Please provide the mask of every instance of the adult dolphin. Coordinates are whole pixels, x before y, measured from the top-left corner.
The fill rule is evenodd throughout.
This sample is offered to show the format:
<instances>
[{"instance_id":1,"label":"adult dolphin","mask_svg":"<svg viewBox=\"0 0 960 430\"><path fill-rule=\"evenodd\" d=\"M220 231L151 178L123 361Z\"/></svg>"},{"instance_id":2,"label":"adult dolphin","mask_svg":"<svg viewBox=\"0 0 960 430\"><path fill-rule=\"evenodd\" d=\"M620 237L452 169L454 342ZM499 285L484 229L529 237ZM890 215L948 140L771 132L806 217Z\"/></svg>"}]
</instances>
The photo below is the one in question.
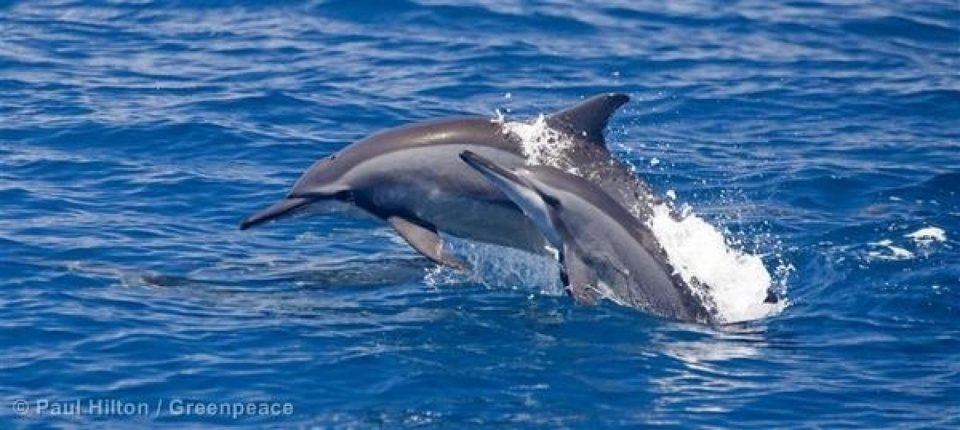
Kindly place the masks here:
<instances>
[{"instance_id":1,"label":"adult dolphin","mask_svg":"<svg viewBox=\"0 0 960 430\"><path fill-rule=\"evenodd\" d=\"M481 117L465 117L423 122L388 130L358 141L315 163L303 174L286 197L272 206L245 219L239 227L245 229L301 211L313 204L327 200L347 201L388 222L417 251L437 263L459 268L467 268L465 263L445 250L439 232L459 237L536 252L543 252L545 242L538 230L513 202L459 160L458 155L465 150L472 151L508 168L523 166L527 162L520 138L508 132L501 122ZM626 165L611 157L604 141L603 131L611 115L629 99L626 95L611 93L595 96L546 118L547 124L568 142L556 148L556 162L576 167L579 171L596 179L602 188L632 207L645 208L656 199L648 186L633 174Z\"/></svg>"},{"instance_id":2,"label":"adult dolphin","mask_svg":"<svg viewBox=\"0 0 960 430\"><path fill-rule=\"evenodd\" d=\"M715 318L686 282L674 270L654 235L645 224L595 184L580 177L549 166L524 166L508 168L470 151L464 151L461 158L521 208L555 249L563 268L564 282L570 295L579 303L592 304L602 297L667 318L689 322L710 323Z\"/></svg>"}]
</instances>

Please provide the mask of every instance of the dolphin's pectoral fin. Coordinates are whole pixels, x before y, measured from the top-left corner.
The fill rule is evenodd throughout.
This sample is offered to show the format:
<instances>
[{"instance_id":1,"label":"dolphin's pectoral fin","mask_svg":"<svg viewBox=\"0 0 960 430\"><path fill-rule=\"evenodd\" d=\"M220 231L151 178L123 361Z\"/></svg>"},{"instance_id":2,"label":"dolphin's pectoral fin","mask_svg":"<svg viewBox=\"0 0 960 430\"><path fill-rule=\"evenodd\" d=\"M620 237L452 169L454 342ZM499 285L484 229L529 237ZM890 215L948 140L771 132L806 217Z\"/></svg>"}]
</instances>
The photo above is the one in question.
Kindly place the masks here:
<instances>
[{"instance_id":1,"label":"dolphin's pectoral fin","mask_svg":"<svg viewBox=\"0 0 960 430\"><path fill-rule=\"evenodd\" d=\"M574 299L577 304L584 305L595 305L601 297L595 286L598 282L594 272L580 256L575 247L566 244L561 255L561 262L563 266L563 270L562 275L567 293Z\"/></svg>"},{"instance_id":2,"label":"dolphin's pectoral fin","mask_svg":"<svg viewBox=\"0 0 960 430\"><path fill-rule=\"evenodd\" d=\"M398 216L391 216L387 220L395 229L399 235L415 249L423 255L436 263L451 267L459 270L466 271L470 270L470 265L445 250L441 239L435 229L429 228L405 218Z\"/></svg>"},{"instance_id":3,"label":"dolphin's pectoral fin","mask_svg":"<svg viewBox=\"0 0 960 430\"><path fill-rule=\"evenodd\" d=\"M588 141L606 149L603 131L613 113L621 106L629 101L629 97L623 94L615 93L608 93L592 97L577 105L556 113L547 118L547 123L552 127L569 132L576 135L581 135Z\"/></svg>"}]
</instances>

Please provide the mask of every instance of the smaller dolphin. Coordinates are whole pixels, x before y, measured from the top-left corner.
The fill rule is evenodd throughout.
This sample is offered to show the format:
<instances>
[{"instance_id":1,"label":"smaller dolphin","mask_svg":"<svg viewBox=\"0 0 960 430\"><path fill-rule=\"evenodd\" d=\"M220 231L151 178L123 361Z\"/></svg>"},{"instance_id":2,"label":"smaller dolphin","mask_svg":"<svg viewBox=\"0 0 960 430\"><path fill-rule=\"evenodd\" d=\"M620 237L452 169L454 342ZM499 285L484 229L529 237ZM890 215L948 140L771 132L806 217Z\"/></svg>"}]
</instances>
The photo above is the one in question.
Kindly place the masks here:
<instances>
[{"instance_id":1,"label":"smaller dolphin","mask_svg":"<svg viewBox=\"0 0 960 430\"><path fill-rule=\"evenodd\" d=\"M568 293L579 303L592 304L601 298L608 298L623 305L641 309L662 317L688 322L711 323L714 319L708 309L670 265L662 248L649 228L599 187L587 180L552 167L532 166L505 168L488 159L466 150L459 156L517 205L533 223L557 252Z\"/></svg>"}]
</instances>

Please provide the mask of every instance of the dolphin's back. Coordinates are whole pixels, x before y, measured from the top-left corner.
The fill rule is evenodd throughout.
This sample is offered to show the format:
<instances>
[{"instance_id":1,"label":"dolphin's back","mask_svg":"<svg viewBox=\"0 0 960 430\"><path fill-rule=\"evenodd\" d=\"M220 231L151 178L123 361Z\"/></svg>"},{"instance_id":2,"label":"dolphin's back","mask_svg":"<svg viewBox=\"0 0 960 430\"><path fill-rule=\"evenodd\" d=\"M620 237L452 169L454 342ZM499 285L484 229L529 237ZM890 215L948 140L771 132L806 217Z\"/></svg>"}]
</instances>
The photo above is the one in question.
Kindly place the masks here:
<instances>
[{"instance_id":1,"label":"dolphin's back","mask_svg":"<svg viewBox=\"0 0 960 430\"><path fill-rule=\"evenodd\" d=\"M370 157L385 152L408 149L419 146L442 145L449 145L453 144L490 147L519 154L521 150L517 140L502 131L502 126L489 118L477 117L459 117L457 118L448 118L405 125L374 134L351 145L342 152L356 152L358 156Z\"/></svg>"}]
</instances>

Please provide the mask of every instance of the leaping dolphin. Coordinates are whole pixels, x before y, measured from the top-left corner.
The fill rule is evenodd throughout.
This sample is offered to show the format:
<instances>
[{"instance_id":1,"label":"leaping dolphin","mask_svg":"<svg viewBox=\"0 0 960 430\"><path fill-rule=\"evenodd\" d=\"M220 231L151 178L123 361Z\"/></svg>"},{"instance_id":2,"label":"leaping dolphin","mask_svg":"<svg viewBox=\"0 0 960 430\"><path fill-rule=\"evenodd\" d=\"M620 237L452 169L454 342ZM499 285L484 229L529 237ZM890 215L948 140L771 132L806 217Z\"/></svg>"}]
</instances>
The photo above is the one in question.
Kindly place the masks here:
<instances>
[{"instance_id":1,"label":"leaping dolphin","mask_svg":"<svg viewBox=\"0 0 960 430\"><path fill-rule=\"evenodd\" d=\"M315 163L301 176L287 196L272 206L245 219L239 227L245 229L301 211L315 203L327 200L337 200L349 202L386 221L415 249L436 263L466 269L467 264L445 250L439 233L541 253L546 244L540 232L510 199L460 161L458 154L469 150L507 168L523 167L526 161L521 139L505 130L501 123L484 117L466 117L423 122L388 130L358 141ZM572 166L597 181L600 187L626 204L644 211L657 199L646 184L634 175L626 165L611 156L604 141L603 132L611 115L629 99L626 95L610 93L592 97L572 107L546 117L547 124L570 142L556 153L560 163Z\"/></svg>"},{"instance_id":2,"label":"leaping dolphin","mask_svg":"<svg viewBox=\"0 0 960 430\"><path fill-rule=\"evenodd\" d=\"M593 182L550 166L506 167L493 160L466 150L461 155L462 159L514 202L537 227L557 252L557 256L563 266L563 279L569 293L579 303L592 304L602 297L667 318L688 322L711 323L713 319L711 313L686 282L674 270L661 246L647 226Z\"/></svg>"}]
</instances>

